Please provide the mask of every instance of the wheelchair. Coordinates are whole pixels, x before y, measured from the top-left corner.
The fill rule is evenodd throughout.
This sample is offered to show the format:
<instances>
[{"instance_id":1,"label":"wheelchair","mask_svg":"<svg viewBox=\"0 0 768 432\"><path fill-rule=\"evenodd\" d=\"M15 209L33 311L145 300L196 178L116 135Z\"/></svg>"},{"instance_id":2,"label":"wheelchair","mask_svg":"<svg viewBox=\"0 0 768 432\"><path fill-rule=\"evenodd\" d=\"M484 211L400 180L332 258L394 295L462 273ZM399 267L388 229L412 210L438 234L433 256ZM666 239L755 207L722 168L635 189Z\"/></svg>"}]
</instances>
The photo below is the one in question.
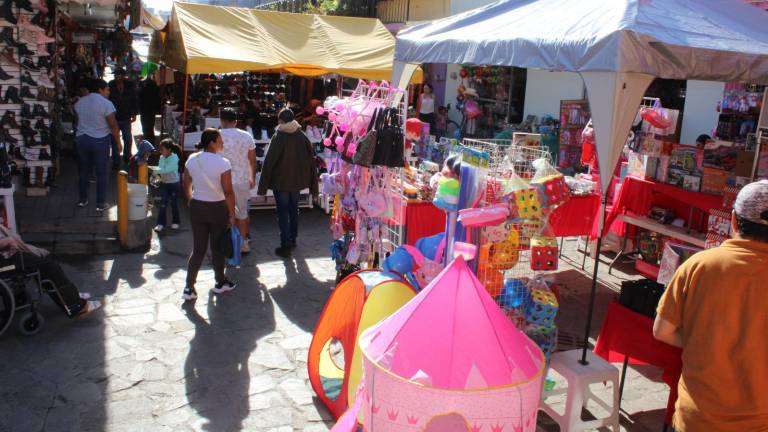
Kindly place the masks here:
<instances>
[{"instance_id":1,"label":"wheelchair","mask_svg":"<svg viewBox=\"0 0 768 432\"><path fill-rule=\"evenodd\" d=\"M18 254L18 264L10 264L0 269L0 337L13 322L16 314L19 314L17 325L20 332L28 337L39 332L43 327L45 320L38 310L44 291L58 297L63 305L63 299L52 281L42 278L40 272L36 270L25 270L22 254Z\"/></svg>"}]
</instances>

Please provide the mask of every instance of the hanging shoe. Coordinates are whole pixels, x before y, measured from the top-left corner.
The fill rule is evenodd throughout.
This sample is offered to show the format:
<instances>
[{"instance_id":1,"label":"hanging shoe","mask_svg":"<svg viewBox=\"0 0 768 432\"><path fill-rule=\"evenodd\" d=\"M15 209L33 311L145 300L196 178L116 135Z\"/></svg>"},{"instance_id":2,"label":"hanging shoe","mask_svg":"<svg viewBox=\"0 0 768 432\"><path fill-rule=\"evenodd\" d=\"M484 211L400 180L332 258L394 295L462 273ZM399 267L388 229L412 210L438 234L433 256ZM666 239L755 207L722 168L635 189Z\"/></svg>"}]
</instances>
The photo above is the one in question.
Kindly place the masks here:
<instances>
[{"instance_id":1,"label":"hanging shoe","mask_svg":"<svg viewBox=\"0 0 768 432\"><path fill-rule=\"evenodd\" d=\"M29 30L35 32L40 32L44 31L44 29L32 22L29 16L23 14L18 17L18 25L20 28Z\"/></svg>"},{"instance_id":2,"label":"hanging shoe","mask_svg":"<svg viewBox=\"0 0 768 432\"><path fill-rule=\"evenodd\" d=\"M38 86L38 83L32 78L31 74L27 71L26 71L22 73L21 79L21 83L25 83L36 87Z\"/></svg>"},{"instance_id":3,"label":"hanging shoe","mask_svg":"<svg viewBox=\"0 0 768 432\"><path fill-rule=\"evenodd\" d=\"M38 87L37 98L37 100L41 101L50 102L55 102L56 100L54 96L54 91L42 86Z\"/></svg>"},{"instance_id":4,"label":"hanging shoe","mask_svg":"<svg viewBox=\"0 0 768 432\"><path fill-rule=\"evenodd\" d=\"M0 68L0 80L6 81L16 78L4 71L1 66Z\"/></svg>"},{"instance_id":5,"label":"hanging shoe","mask_svg":"<svg viewBox=\"0 0 768 432\"><path fill-rule=\"evenodd\" d=\"M23 98L35 99L36 97L31 91L29 86L22 86L21 88L20 97Z\"/></svg>"},{"instance_id":6,"label":"hanging shoe","mask_svg":"<svg viewBox=\"0 0 768 432\"><path fill-rule=\"evenodd\" d=\"M21 64L22 67L28 70L37 71L41 70L35 65L35 64L32 59L27 57L28 58L24 58Z\"/></svg>"},{"instance_id":7,"label":"hanging shoe","mask_svg":"<svg viewBox=\"0 0 768 432\"><path fill-rule=\"evenodd\" d=\"M36 54L28 48L25 43L19 43L17 44L16 45L18 50L19 56L32 56Z\"/></svg>"},{"instance_id":8,"label":"hanging shoe","mask_svg":"<svg viewBox=\"0 0 768 432\"><path fill-rule=\"evenodd\" d=\"M35 124L34 129L39 130L45 130L47 127L44 120L41 118L39 118Z\"/></svg>"},{"instance_id":9,"label":"hanging shoe","mask_svg":"<svg viewBox=\"0 0 768 432\"><path fill-rule=\"evenodd\" d=\"M0 31L0 41L4 42L7 46L14 46L18 43L14 37L13 31L13 27L3 27L3 31Z\"/></svg>"},{"instance_id":10,"label":"hanging shoe","mask_svg":"<svg viewBox=\"0 0 768 432\"><path fill-rule=\"evenodd\" d=\"M18 104L22 103L22 101L19 96L19 91L17 87L15 86L8 86L5 96L4 100L5 104L10 102Z\"/></svg>"},{"instance_id":11,"label":"hanging shoe","mask_svg":"<svg viewBox=\"0 0 768 432\"><path fill-rule=\"evenodd\" d=\"M55 88L55 85L46 74L40 74L38 77L38 85L43 86L51 89Z\"/></svg>"},{"instance_id":12,"label":"hanging shoe","mask_svg":"<svg viewBox=\"0 0 768 432\"><path fill-rule=\"evenodd\" d=\"M51 63L50 59L43 57L38 57L37 67L43 69L50 69L51 65Z\"/></svg>"},{"instance_id":13,"label":"hanging shoe","mask_svg":"<svg viewBox=\"0 0 768 432\"><path fill-rule=\"evenodd\" d=\"M4 137L5 142L12 144L18 144L19 140L17 138L10 134L10 132L6 130L5 133L5 139Z\"/></svg>"},{"instance_id":14,"label":"hanging shoe","mask_svg":"<svg viewBox=\"0 0 768 432\"><path fill-rule=\"evenodd\" d=\"M15 147L13 153L13 157L18 160L25 161L27 160L21 152L21 148L19 147Z\"/></svg>"},{"instance_id":15,"label":"hanging shoe","mask_svg":"<svg viewBox=\"0 0 768 432\"><path fill-rule=\"evenodd\" d=\"M38 104L34 104L34 107L32 113L34 116L44 118L49 118L50 116L43 106Z\"/></svg>"},{"instance_id":16,"label":"hanging shoe","mask_svg":"<svg viewBox=\"0 0 768 432\"><path fill-rule=\"evenodd\" d=\"M12 129L19 129L20 127L16 120L15 115L15 111L7 110L3 115L0 121L0 126L6 126Z\"/></svg>"},{"instance_id":17,"label":"hanging shoe","mask_svg":"<svg viewBox=\"0 0 768 432\"><path fill-rule=\"evenodd\" d=\"M51 156L45 148L44 148L40 150L39 159L40 160L52 160Z\"/></svg>"},{"instance_id":18,"label":"hanging shoe","mask_svg":"<svg viewBox=\"0 0 768 432\"><path fill-rule=\"evenodd\" d=\"M48 36L44 31L40 30L39 29L36 33L35 39L37 44L40 45L52 43L56 43L56 39L57 38Z\"/></svg>"},{"instance_id":19,"label":"hanging shoe","mask_svg":"<svg viewBox=\"0 0 768 432\"><path fill-rule=\"evenodd\" d=\"M41 130L40 133L40 145L46 146L49 145L49 138L48 131L46 130Z\"/></svg>"},{"instance_id":20,"label":"hanging shoe","mask_svg":"<svg viewBox=\"0 0 768 432\"><path fill-rule=\"evenodd\" d=\"M34 10L30 1L28 0L15 0L16 5L20 8L23 9L27 10L29 12L34 12Z\"/></svg>"},{"instance_id":21,"label":"hanging shoe","mask_svg":"<svg viewBox=\"0 0 768 432\"><path fill-rule=\"evenodd\" d=\"M20 66L17 60L13 48L7 47L0 51L0 60L4 60L6 62L11 66Z\"/></svg>"},{"instance_id":22,"label":"hanging shoe","mask_svg":"<svg viewBox=\"0 0 768 432\"><path fill-rule=\"evenodd\" d=\"M28 120L22 120L20 130L22 137L26 140L31 138L35 136L37 133L30 125L30 121Z\"/></svg>"},{"instance_id":23,"label":"hanging shoe","mask_svg":"<svg viewBox=\"0 0 768 432\"><path fill-rule=\"evenodd\" d=\"M18 22L17 17L13 13L13 2L10 0L4 0L2 6L0 6L0 17L14 26Z\"/></svg>"},{"instance_id":24,"label":"hanging shoe","mask_svg":"<svg viewBox=\"0 0 768 432\"><path fill-rule=\"evenodd\" d=\"M21 117L24 119L31 119L35 117L35 116L32 111L32 109L30 105L26 103L22 103Z\"/></svg>"}]
</instances>

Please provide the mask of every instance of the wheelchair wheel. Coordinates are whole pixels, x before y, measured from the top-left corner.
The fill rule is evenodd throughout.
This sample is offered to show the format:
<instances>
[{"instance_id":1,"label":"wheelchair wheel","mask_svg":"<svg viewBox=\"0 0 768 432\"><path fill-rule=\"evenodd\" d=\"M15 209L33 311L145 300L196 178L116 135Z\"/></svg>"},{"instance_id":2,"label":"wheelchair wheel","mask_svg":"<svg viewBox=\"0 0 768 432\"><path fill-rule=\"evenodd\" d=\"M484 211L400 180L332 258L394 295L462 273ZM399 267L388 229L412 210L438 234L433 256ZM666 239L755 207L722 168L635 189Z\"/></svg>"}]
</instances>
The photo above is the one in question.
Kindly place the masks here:
<instances>
[{"instance_id":1,"label":"wheelchair wheel","mask_svg":"<svg viewBox=\"0 0 768 432\"><path fill-rule=\"evenodd\" d=\"M44 322L44 317L40 314L36 312L26 312L20 316L18 324L19 331L23 334L27 336L33 335L37 333L42 329Z\"/></svg>"},{"instance_id":2,"label":"wheelchair wheel","mask_svg":"<svg viewBox=\"0 0 768 432\"><path fill-rule=\"evenodd\" d=\"M15 311L15 298L8 285L0 279L0 335L2 335L7 328L12 322Z\"/></svg>"}]
</instances>

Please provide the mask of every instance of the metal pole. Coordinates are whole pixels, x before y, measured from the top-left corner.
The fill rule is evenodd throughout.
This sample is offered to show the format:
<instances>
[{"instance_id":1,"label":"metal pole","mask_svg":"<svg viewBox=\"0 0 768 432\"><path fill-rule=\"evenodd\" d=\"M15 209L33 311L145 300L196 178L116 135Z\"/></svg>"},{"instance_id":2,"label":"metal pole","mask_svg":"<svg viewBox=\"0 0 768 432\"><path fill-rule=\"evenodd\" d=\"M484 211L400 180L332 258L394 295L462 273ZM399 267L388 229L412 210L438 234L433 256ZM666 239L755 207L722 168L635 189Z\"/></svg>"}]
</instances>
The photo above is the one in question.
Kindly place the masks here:
<instances>
[{"instance_id":1,"label":"metal pole","mask_svg":"<svg viewBox=\"0 0 768 432\"><path fill-rule=\"evenodd\" d=\"M123 247L127 246L128 242L127 238L128 234L128 183L127 179L128 175L126 171L119 171L117 175L117 205L118 221L117 225L118 231L118 238L120 243Z\"/></svg>"},{"instance_id":2,"label":"metal pole","mask_svg":"<svg viewBox=\"0 0 768 432\"><path fill-rule=\"evenodd\" d=\"M184 94L182 117L182 126L179 140L182 151L184 150L185 131L186 127L187 115L188 88L189 82L189 74L185 74Z\"/></svg>"},{"instance_id":3,"label":"metal pole","mask_svg":"<svg viewBox=\"0 0 768 432\"><path fill-rule=\"evenodd\" d=\"M583 365L589 364L586 358L587 356L589 337L591 329L591 325L594 309L594 305L598 280L598 271L600 259L600 253L604 226L607 201L607 196L604 192L601 198L601 204L599 218L596 248L595 255L595 260L587 315L585 328L583 350L581 359L579 362Z\"/></svg>"}]
</instances>

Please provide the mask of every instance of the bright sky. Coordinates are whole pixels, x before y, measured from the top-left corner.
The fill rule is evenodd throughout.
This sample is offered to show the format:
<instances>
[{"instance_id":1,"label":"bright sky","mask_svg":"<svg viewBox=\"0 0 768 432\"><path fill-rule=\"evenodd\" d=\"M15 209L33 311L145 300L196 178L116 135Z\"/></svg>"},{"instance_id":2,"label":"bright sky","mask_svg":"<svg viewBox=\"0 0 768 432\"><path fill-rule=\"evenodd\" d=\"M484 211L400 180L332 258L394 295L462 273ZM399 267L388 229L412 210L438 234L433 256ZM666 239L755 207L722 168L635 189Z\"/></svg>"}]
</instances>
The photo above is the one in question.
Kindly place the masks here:
<instances>
[{"instance_id":1,"label":"bright sky","mask_svg":"<svg viewBox=\"0 0 768 432\"><path fill-rule=\"evenodd\" d=\"M159 11L170 11L172 7L173 0L143 0L142 3L148 8L153 8Z\"/></svg>"}]
</instances>

